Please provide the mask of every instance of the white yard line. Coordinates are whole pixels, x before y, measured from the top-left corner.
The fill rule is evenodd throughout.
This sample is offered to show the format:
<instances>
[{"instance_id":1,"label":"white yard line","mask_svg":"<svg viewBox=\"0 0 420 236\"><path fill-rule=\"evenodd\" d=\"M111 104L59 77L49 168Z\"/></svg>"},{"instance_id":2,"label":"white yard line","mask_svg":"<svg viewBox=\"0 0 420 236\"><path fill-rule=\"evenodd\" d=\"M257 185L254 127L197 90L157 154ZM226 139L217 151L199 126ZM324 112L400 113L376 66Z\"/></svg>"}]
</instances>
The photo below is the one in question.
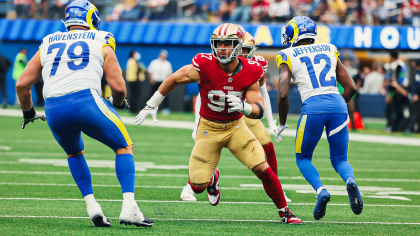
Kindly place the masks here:
<instances>
[{"instance_id":1,"label":"white yard line","mask_svg":"<svg viewBox=\"0 0 420 236\"><path fill-rule=\"evenodd\" d=\"M394 144L414 146L420 146L420 138L413 138L390 136L380 135L358 134L350 133L349 137L351 141L377 143ZM194 122L184 121L159 120L158 123L154 123L152 119L147 119L143 122L142 126L147 126L167 128L191 129L195 126ZM22 117L22 114L20 110L0 109L0 116ZM121 117L124 124L129 125L136 125L134 122L134 117ZM296 133L296 129L286 129L282 134L282 135L291 137L295 137ZM326 139L325 132L322 137L322 138Z\"/></svg>"},{"instance_id":2,"label":"white yard line","mask_svg":"<svg viewBox=\"0 0 420 236\"><path fill-rule=\"evenodd\" d=\"M222 219L186 219L166 218L150 218L158 221L199 221L222 222L257 222L280 223L280 220L244 220ZM391 225L420 225L420 223L415 223L393 222L350 222L328 221L302 221L305 223L316 223L339 224L368 224ZM73 219L89 219L89 217L81 217L59 216L29 216L7 215L0 215L1 218L38 218ZM117 220L119 218L113 217L106 217L108 218Z\"/></svg>"},{"instance_id":3,"label":"white yard line","mask_svg":"<svg viewBox=\"0 0 420 236\"><path fill-rule=\"evenodd\" d=\"M8 174L31 175L71 175L71 172L61 172L39 171L0 171L0 174ZM395 182L408 183L412 182L415 183L419 183L420 179L395 179L373 178L357 178L356 181L371 182ZM136 174L137 177L157 177L178 178L188 178L188 174L142 174L138 172ZM256 179L257 177L252 175L248 176L232 175L223 175L223 178L230 179ZM280 176L279 179L282 180L304 180L304 176ZM322 181L340 181L343 179L336 177L322 177ZM92 172L91 175L102 176L116 176L116 173L98 173Z\"/></svg>"},{"instance_id":4,"label":"white yard line","mask_svg":"<svg viewBox=\"0 0 420 236\"><path fill-rule=\"evenodd\" d=\"M358 168L353 171L362 173L363 172L385 173L392 173L396 172L401 173L419 173L419 169L362 169ZM15 165L27 165L27 163L16 161L0 161L0 164ZM238 167L230 166L225 166L221 165L223 166L218 166L220 170L221 169L249 169L245 166L236 166ZM316 168L320 171L337 172L331 167L329 168ZM279 170L296 170L296 167L292 167L288 168L284 167L279 167ZM135 175L142 176L152 176L153 174L147 175L149 174L138 174L138 173ZM22 171L18 173L20 174L31 173L26 171ZM0 173L4 173L6 174L10 172L4 171L5 172L0 171ZM178 177L184 177L187 175L178 175ZM62 174L61 172L52 172L50 173L55 173ZM109 175L109 173L102 173L104 175ZM101 175L101 173L95 173L97 175ZM169 157L168 157L168 159L174 159ZM65 172L68 173L70 172Z\"/></svg>"},{"instance_id":5,"label":"white yard line","mask_svg":"<svg viewBox=\"0 0 420 236\"><path fill-rule=\"evenodd\" d=\"M0 200L17 200L40 201L86 201L83 199L63 199L41 198L0 198ZM192 202L184 201L178 200L180 201L157 200L136 200L137 202L142 203L174 203L197 204L209 204L208 201L200 201ZM399 207L406 208L420 208L420 205L393 205L371 204L364 204L364 206L373 207L394 207L401 208ZM222 201L218 204L228 204L251 205L270 205L274 204L270 201L271 202L224 202ZM317 203L288 203L288 205L305 206L315 206ZM122 202L122 200L114 199L96 199L96 201L101 202ZM339 204L329 203L328 206L344 206L348 207L350 204Z\"/></svg>"}]
</instances>

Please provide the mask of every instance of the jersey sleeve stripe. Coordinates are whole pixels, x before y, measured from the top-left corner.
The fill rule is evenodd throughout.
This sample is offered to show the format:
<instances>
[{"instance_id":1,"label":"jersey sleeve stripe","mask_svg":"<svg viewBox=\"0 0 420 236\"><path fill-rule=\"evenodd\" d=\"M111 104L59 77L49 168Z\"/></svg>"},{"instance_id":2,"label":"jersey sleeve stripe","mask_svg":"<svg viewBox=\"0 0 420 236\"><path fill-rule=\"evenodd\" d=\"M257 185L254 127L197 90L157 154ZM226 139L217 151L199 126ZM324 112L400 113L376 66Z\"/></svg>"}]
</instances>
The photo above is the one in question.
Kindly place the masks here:
<instances>
[{"instance_id":1,"label":"jersey sleeve stripe","mask_svg":"<svg viewBox=\"0 0 420 236\"><path fill-rule=\"evenodd\" d=\"M281 52L279 52L276 57L277 67L279 68L281 64L287 64L291 72L292 70L292 64L290 59L285 53Z\"/></svg>"},{"instance_id":2,"label":"jersey sleeve stripe","mask_svg":"<svg viewBox=\"0 0 420 236\"><path fill-rule=\"evenodd\" d=\"M340 56L340 54L338 50L336 48L335 52L335 56L337 60L337 62Z\"/></svg>"}]
</instances>

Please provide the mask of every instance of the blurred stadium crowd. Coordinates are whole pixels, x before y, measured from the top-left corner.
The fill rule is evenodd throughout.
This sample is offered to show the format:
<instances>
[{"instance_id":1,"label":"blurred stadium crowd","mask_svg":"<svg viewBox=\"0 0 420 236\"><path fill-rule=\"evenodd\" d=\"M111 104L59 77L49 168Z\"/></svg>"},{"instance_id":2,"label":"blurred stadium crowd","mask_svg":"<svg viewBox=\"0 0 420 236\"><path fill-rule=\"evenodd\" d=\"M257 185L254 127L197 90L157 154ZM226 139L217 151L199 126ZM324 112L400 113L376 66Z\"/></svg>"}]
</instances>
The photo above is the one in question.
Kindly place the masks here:
<instances>
[{"instance_id":1,"label":"blurred stadium crowd","mask_svg":"<svg viewBox=\"0 0 420 236\"><path fill-rule=\"evenodd\" d=\"M317 22L327 24L341 24L382 25L387 24L420 26L420 3L416 0L91 0L98 8L103 19L108 21L117 20L123 21L127 20L136 21L163 20L205 22L218 22L225 21L245 23L283 23L297 15L307 15ZM66 6L73 0L1 0L0 13L3 17L15 18L63 19Z\"/></svg>"}]
</instances>

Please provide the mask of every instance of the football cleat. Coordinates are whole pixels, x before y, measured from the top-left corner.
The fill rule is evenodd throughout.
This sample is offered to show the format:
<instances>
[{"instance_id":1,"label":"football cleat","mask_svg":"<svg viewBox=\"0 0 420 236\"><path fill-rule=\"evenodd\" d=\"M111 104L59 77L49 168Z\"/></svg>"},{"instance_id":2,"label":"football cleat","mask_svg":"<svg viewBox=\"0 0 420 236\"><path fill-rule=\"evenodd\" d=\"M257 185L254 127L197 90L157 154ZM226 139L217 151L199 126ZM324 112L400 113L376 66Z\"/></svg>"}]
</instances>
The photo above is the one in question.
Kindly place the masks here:
<instances>
[{"instance_id":1,"label":"football cleat","mask_svg":"<svg viewBox=\"0 0 420 236\"><path fill-rule=\"evenodd\" d=\"M192 189L190 184L187 184L187 185L183 187L183 191L181 192L181 196L180 196L183 201L197 201L197 200L194 195L194 191Z\"/></svg>"},{"instance_id":2,"label":"football cleat","mask_svg":"<svg viewBox=\"0 0 420 236\"><path fill-rule=\"evenodd\" d=\"M92 222L94 227L111 227L111 223L110 222L104 215L102 211L101 206L97 203L95 204L89 204L87 207L87 211Z\"/></svg>"},{"instance_id":3,"label":"football cleat","mask_svg":"<svg viewBox=\"0 0 420 236\"><path fill-rule=\"evenodd\" d=\"M220 172L218 168L217 167L214 171L213 175L212 182L208 188L207 187L208 199L211 205L216 206L217 206L220 200L221 196L221 194L219 188L219 184Z\"/></svg>"},{"instance_id":4,"label":"football cleat","mask_svg":"<svg viewBox=\"0 0 420 236\"><path fill-rule=\"evenodd\" d=\"M153 226L154 222L150 219L144 216L144 215L140 210L137 204L134 200L130 201L123 201L122 211L121 212L119 217L120 223L121 224L130 225L134 225L138 227L140 226L145 227L149 227Z\"/></svg>"},{"instance_id":5,"label":"football cleat","mask_svg":"<svg viewBox=\"0 0 420 236\"><path fill-rule=\"evenodd\" d=\"M319 220L324 217L325 213L326 215L326 210L327 204L330 200L331 196L330 195L327 191L326 189L322 189L320 193L317 197L317 202L314 211L314 218L315 220Z\"/></svg>"},{"instance_id":6,"label":"football cleat","mask_svg":"<svg viewBox=\"0 0 420 236\"><path fill-rule=\"evenodd\" d=\"M287 208L286 206L284 211L279 210L279 215L282 221L282 223L293 224L302 224L302 220L300 219L292 213L288 207Z\"/></svg>"},{"instance_id":7,"label":"football cleat","mask_svg":"<svg viewBox=\"0 0 420 236\"><path fill-rule=\"evenodd\" d=\"M363 207L363 201L357 185L355 181L353 179L349 179L346 184L348 186L346 186L350 201L350 205L352 210L354 214L358 215L362 213Z\"/></svg>"}]
</instances>

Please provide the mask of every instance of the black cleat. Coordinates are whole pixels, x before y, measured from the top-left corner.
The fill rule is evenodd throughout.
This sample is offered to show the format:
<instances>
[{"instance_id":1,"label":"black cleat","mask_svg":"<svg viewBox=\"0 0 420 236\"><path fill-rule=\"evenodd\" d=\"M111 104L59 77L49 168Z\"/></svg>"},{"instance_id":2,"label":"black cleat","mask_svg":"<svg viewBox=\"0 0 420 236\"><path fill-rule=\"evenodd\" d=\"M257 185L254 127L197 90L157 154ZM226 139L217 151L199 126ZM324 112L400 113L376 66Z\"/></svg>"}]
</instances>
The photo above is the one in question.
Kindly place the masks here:
<instances>
[{"instance_id":1,"label":"black cleat","mask_svg":"<svg viewBox=\"0 0 420 236\"><path fill-rule=\"evenodd\" d=\"M144 217L144 220L140 222L133 222L125 220L120 220L120 224L130 225L134 225L138 227L145 227L147 228L153 226L154 223L153 220L150 219L146 217Z\"/></svg>"},{"instance_id":2,"label":"black cleat","mask_svg":"<svg viewBox=\"0 0 420 236\"><path fill-rule=\"evenodd\" d=\"M350 201L350 205L352 210L354 214L358 215L362 213L363 207L363 201L357 185L353 179L349 179L347 182L347 186L346 186Z\"/></svg>"},{"instance_id":3,"label":"black cleat","mask_svg":"<svg viewBox=\"0 0 420 236\"><path fill-rule=\"evenodd\" d=\"M98 216L94 216L91 221L92 221L92 222L95 228L96 227L111 227L111 223L106 217L101 215L96 215ZM104 219L105 217L105 221Z\"/></svg>"}]
</instances>

